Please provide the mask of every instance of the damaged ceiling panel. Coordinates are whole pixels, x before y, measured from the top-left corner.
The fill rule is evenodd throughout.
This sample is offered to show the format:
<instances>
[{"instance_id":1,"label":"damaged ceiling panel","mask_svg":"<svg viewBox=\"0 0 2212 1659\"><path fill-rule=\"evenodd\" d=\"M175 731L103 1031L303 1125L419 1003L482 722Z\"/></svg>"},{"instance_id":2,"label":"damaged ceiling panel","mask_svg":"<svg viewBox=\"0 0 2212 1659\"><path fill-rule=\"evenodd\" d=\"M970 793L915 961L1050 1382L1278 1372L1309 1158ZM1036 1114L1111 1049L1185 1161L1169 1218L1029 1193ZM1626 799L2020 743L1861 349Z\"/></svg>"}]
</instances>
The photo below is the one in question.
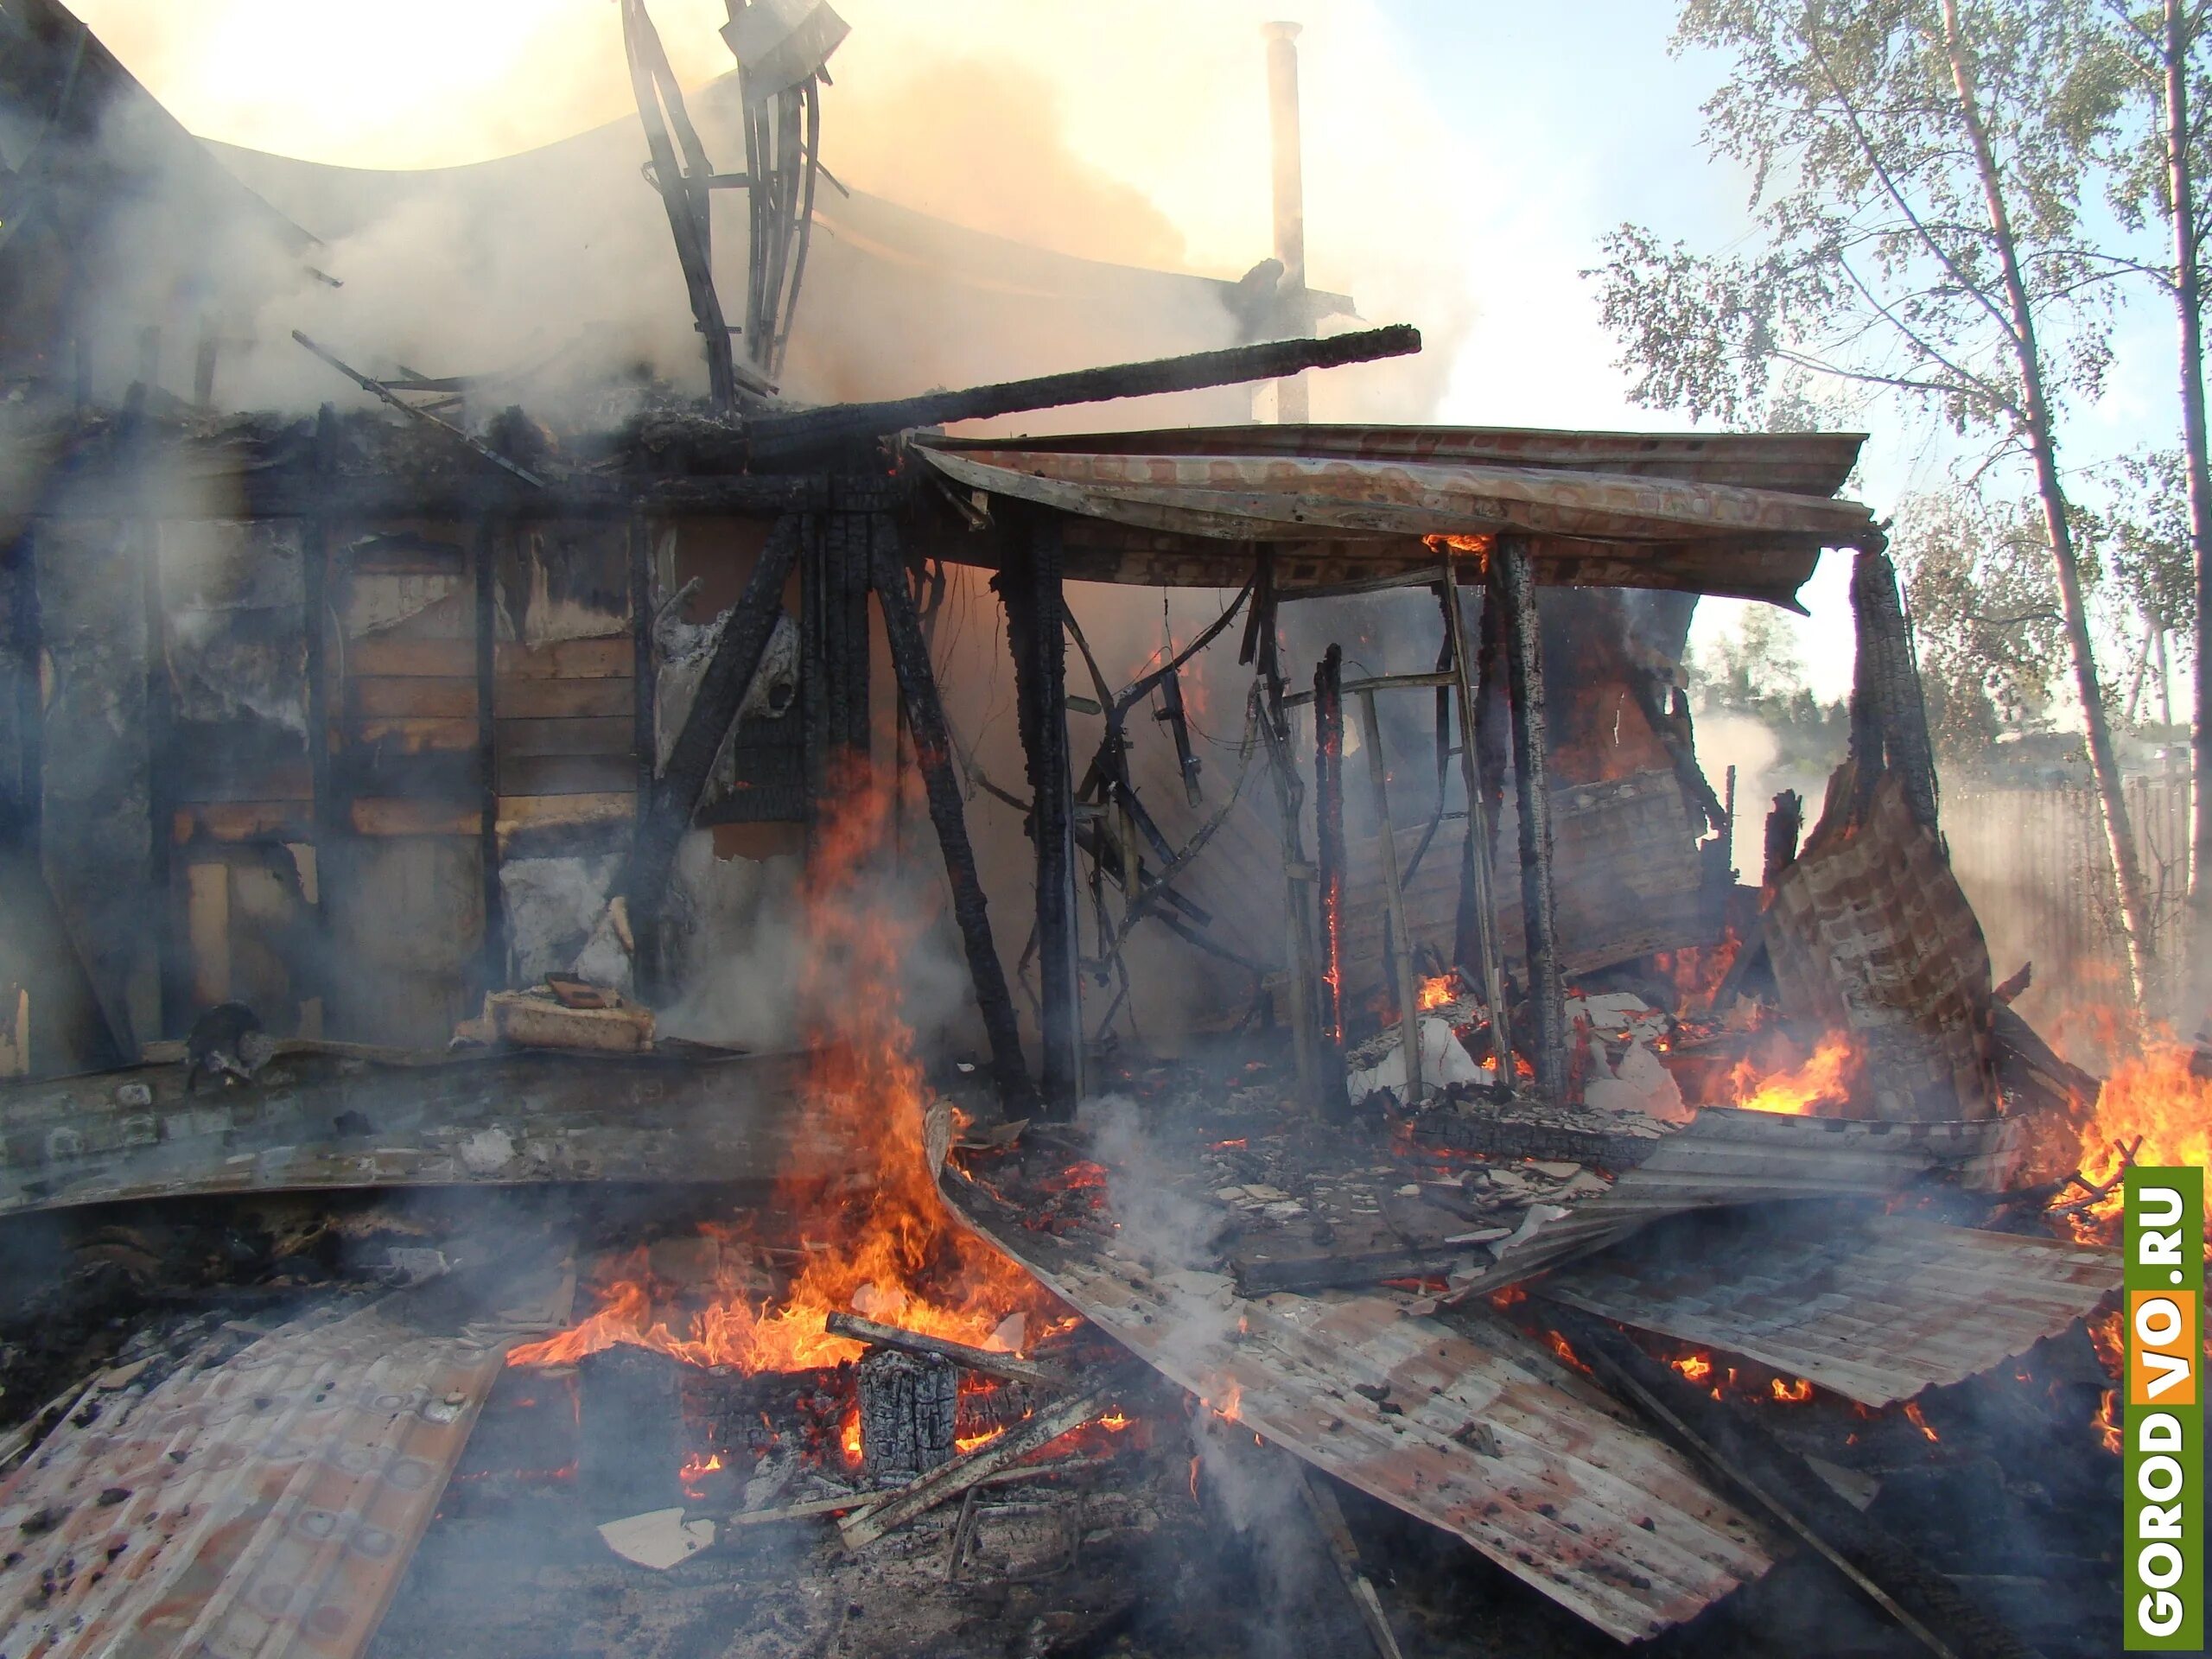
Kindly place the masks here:
<instances>
[{"instance_id":1,"label":"damaged ceiling panel","mask_svg":"<svg viewBox=\"0 0 2212 1659\"><path fill-rule=\"evenodd\" d=\"M399 1582L513 1339L566 1318L574 1276L550 1263L508 1281L506 1306L480 1323L462 1324L449 1284L393 1294L352 1313L327 1305L223 1357L213 1343L153 1382L150 1370L111 1388L111 1372L0 1492L0 1531L9 1544L0 1588L11 1623L0 1647L8 1656L317 1655L342 1659L364 1647Z\"/></svg>"},{"instance_id":2,"label":"damaged ceiling panel","mask_svg":"<svg viewBox=\"0 0 2212 1659\"><path fill-rule=\"evenodd\" d=\"M1851 1227L1817 1225L1771 1211L1752 1224L1733 1217L1726 1229L1672 1229L1664 1249L1650 1240L1570 1267L1541 1282L1541 1294L1600 1316L1679 1339L1723 1348L1876 1408L1966 1379L2008 1359L2087 1315L2120 1283L2120 1263L2112 1252L1893 1216L1869 1216Z\"/></svg>"},{"instance_id":3,"label":"damaged ceiling panel","mask_svg":"<svg viewBox=\"0 0 2212 1659\"><path fill-rule=\"evenodd\" d=\"M735 1058L706 1063L664 1056L618 1058L531 1052L415 1064L289 1045L252 1084L188 1091L185 1065L143 1065L127 1071L0 1086L0 1214L133 1198L256 1191L602 1180L683 1182L770 1179L779 1168L802 1113L798 1061L785 1057ZM817 1123L808 1131L817 1139L836 1130Z\"/></svg>"},{"instance_id":4,"label":"damaged ceiling panel","mask_svg":"<svg viewBox=\"0 0 2212 1659\"><path fill-rule=\"evenodd\" d=\"M1673 1452L1614 1414L1617 1408L1523 1334L1484 1312L1445 1321L1408 1315L1407 1298L1386 1293L1239 1300L1228 1275L1174 1268L1120 1254L1120 1244L1079 1245L1025 1231L990 1236L1051 1289L1182 1388L1334 1477L1463 1538L1494 1563L1622 1641L1642 1638L1686 1619L1772 1565L1758 1527L1707 1488Z\"/></svg>"}]
</instances>

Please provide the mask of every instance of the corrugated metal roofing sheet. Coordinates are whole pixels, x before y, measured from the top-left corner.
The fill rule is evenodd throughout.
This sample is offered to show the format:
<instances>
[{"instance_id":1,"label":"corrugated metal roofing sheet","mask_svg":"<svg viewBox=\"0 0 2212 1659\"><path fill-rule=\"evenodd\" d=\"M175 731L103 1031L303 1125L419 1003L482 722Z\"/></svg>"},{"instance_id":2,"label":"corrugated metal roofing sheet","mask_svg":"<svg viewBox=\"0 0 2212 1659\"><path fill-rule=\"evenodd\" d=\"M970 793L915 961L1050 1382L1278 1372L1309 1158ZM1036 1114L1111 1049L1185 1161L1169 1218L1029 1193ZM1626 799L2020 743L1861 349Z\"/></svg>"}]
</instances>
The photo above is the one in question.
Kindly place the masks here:
<instances>
[{"instance_id":1,"label":"corrugated metal roofing sheet","mask_svg":"<svg viewBox=\"0 0 2212 1659\"><path fill-rule=\"evenodd\" d=\"M1002 1236L972 1221L1062 1298L1174 1382L1309 1462L1378 1498L1459 1535L1501 1567L1621 1640L1637 1640L1683 1620L1772 1565L1758 1526L1713 1492L1675 1452L1617 1414L1618 1408L1523 1335L1484 1310L1443 1319L1410 1315L1408 1298L1384 1293L1239 1300L1227 1275L1150 1264L1134 1254L1090 1253L1090 1246L1010 1229Z\"/></svg>"},{"instance_id":2,"label":"corrugated metal roofing sheet","mask_svg":"<svg viewBox=\"0 0 2212 1659\"><path fill-rule=\"evenodd\" d=\"M1363 543L1386 564L1402 561L1428 536L1520 532L1533 537L1540 581L1681 588L1791 602L1823 545L1855 545L1879 537L1864 505L1816 494L1642 473L1421 456L1359 454L1357 437L1330 448L1332 429L1300 429L1310 446L1293 452L1199 453L918 441L916 451L956 483L1146 533L1177 537L1205 558L1249 564L1251 543L1290 543L1303 549ZM1069 573L1084 578L1191 582L1205 572L1174 573L1154 560L1137 573L1099 567L1071 537ZM1235 581L1225 563L1212 582ZM1239 543L1208 555L1205 543ZM1106 436L1100 446L1135 440Z\"/></svg>"},{"instance_id":3,"label":"corrugated metal roofing sheet","mask_svg":"<svg viewBox=\"0 0 2212 1659\"><path fill-rule=\"evenodd\" d=\"M1590 1254L1652 1222L1700 1210L1780 1199L1888 1196L1941 1166L1987 1182L1984 1171L2007 1154L2016 1128L2004 1119L1924 1124L1784 1116L1728 1108L1706 1107L1683 1128L1654 1141L1649 1156L1619 1173L1608 1192L1578 1201L1563 1217L1549 1222L1469 1287L1467 1294L1497 1288L1573 1256Z\"/></svg>"},{"instance_id":4,"label":"corrugated metal roofing sheet","mask_svg":"<svg viewBox=\"0 0 2212 1659\"><path fill-rule=\"evenodd\" d=\"M1542 1281L1541 1293L1605 1318L1739 1354L1874 1407L1984 1371L2082 1319L2120 1283L2120 1262L2112 1252L1895 1217L1873 1216L1852 1227L1792 1225L1789 1217L1766 1214L1703 1237L1671 1237L1664 1249L1618 1250L1570 1267Z\"/></svg>"},{"instance_id":5,"label":"corrugated metal roofing sheet","mask_svg":"<svg viewBox=\"0 0 2212 1659\"><path fill-rule=\"evenodd\" d=\"M514 1335L565 1315L568 1285L549 1274L492 1327L442 1335L423 1314L423 1294L399 1292L351 1313L327 1307L276 1331L219 1363L181 1365L151 1386L95 1395L97 1415L75 1414L0 1490L0 1534L9 1551L0 1569L0 1603L10 1611L0 1651L4 1659L156 1659L156 1656L349 1656L372 1635L428 1522Z\"/></svg>"}]
</instances>

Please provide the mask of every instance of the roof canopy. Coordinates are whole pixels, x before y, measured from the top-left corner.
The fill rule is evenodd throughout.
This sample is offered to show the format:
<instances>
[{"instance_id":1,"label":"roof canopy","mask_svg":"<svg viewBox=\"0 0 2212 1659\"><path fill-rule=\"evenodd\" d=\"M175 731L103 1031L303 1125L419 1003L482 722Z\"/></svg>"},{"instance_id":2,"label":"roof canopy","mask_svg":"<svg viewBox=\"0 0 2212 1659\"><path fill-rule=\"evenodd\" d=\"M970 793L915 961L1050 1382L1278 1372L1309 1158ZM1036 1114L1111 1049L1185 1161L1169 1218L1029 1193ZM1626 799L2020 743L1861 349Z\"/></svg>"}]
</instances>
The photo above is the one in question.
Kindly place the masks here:
<instances>
[{"instance_id":1,"label":"roof canopy","mask_svg":"<svg viewBox=\"0 0 2212 1659\"><path fill-rule=\"evenodd\" d=\"M1235 587L1249 575L1257 548L1274 549L1279 588L1312 590L1383 583L1436 565L1431 537L1528 537L1541 579L1548 584L1656 588L1751 598L1793 607L1823 547L1879 545L1882 535L1865 505L1834 496L1853 467L1864 434L1645 435L1428 427L1251 426L1030 439L921 437L913 447L934 468L967 489L1029 502L1066 513L1067 574L1084 580Z\"/></svg>"}]
</instances>

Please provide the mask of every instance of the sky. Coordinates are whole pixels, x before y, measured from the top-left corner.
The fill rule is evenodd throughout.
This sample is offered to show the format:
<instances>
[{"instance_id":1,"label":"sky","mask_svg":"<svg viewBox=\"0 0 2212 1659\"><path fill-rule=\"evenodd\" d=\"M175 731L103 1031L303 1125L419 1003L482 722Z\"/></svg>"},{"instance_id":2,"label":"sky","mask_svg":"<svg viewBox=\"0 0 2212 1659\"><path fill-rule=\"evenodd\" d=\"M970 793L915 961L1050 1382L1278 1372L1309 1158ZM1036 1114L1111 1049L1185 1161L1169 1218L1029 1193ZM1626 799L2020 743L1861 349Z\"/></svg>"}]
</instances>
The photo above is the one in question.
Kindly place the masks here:
<instances>
[{"instance_id":1,"label":"sky","mask_svg":"<svg viewBox=\"0 0 2212 1659\"><path fill-rule=\"evenodd\" d=\"M1481 0L1125 0L1104 7L1041 6L1030 0L837 0L853 31L831 63L836 84L825 100L824 160L855 183L931 212L1070 246L1233 277L1267 253L1270 241L1262 21L1300 21L1310 282L1355 296L1369 321L1414 321L1443 358L1433 407L1341 410L1341 417L1511 425L1681 429L1681 416L1633 406L1583 269L1597 262L1600 236L1626 219L1713 251L1746 236L1748 180L1701 151L1699 109L1724 66L1668 52L1674 9L1660 0L1589 0L1546 8ZM380 167L453 164L512 152L626 113L629 99L612 0L75 0L77 11L188 126L205 136L323 161ZM2069 460L2080 467L2167 435L2171 322L2146 301L2127 316L2112 390L2076 421ZM1007 98L989 106L976 150L988 151L988 120L1020 120L1025 136L992 177L980 168L902 168L895 130L861 118L895 108L905 120L980 118L930 97L932 86L967 85L980 65ZM1952 449L1926 425L1881 407L1870 411L1859 493L1886 518L1902 496L1939 481ZM1851 672L1847 558L1831 554L1801 596L1812 615L1793 625L1809 680L1823 699L1846 692ZM652 0L652 10L680 73L701 79L726 68L721 0ZM1083 214L1023 198L1062 188L1022 168L1046 129L1058 166L1081 170ZM1707 601L1697 636L1733 626L1738 605Z\"/></svg>"}]
</instances>

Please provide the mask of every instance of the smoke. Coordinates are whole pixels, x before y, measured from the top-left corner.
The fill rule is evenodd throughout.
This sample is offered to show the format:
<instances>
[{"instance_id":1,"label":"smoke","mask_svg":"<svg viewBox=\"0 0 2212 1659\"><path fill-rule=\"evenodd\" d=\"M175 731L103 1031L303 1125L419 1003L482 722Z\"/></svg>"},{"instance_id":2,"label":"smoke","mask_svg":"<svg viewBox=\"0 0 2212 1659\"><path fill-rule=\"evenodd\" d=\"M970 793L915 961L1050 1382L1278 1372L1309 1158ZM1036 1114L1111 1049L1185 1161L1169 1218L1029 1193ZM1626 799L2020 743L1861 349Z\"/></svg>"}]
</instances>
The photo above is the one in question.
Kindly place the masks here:
<instances>
[{"instance_id":1,"label":"smoke","mask_svg":"<svg viewBox=\"0 0 2212 1659\"><path fill-rule=\"evenodd\" d=\"M1763 868L1764 819L1771 795L1788 787L1806 792L1808 779L1794 772L1785 778L1778 768L1782 750L1775 734L1761 721L1738 714L1707 713L1696 721L1696 744L1700 767L1719 793L1729 766L1736 767L1736 815L1732 835L1732 864L1744 880L1757 884ZM1808 795L1808 818L1818 816L1818 787Z\"/></svg>"}]
</instances>

